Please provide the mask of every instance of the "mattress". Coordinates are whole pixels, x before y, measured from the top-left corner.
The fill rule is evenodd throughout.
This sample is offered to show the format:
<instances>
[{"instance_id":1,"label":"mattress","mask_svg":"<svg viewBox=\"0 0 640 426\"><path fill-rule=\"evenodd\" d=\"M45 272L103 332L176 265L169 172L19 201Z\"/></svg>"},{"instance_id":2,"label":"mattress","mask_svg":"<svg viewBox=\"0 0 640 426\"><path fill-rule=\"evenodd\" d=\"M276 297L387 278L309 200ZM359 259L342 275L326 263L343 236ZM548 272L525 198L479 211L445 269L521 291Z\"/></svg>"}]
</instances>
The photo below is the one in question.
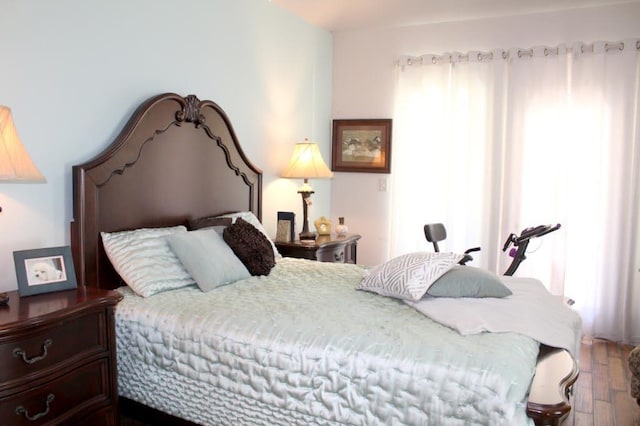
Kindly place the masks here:
<instances>
[{"instance_id":1,"label":"mattress","mask_svg":"<svg viewBox=\"0 0 640 426\"><path fill-rule=\"evenodd\" d=\"M116 328L119 395L171 414L201 424L266 425L318 424L389 425L508 425L533 424L525 415L526 399L538 352L538 342L518 333L487 333L465 336L430 319L399 300L355 290L366 270L356 265L324 263L283 257L267 277L253 277L204 293L194 286L162 293L146 298L139 297L126 287L119 289L125 297L116 309Z\"/></svg>"}]
</instances>

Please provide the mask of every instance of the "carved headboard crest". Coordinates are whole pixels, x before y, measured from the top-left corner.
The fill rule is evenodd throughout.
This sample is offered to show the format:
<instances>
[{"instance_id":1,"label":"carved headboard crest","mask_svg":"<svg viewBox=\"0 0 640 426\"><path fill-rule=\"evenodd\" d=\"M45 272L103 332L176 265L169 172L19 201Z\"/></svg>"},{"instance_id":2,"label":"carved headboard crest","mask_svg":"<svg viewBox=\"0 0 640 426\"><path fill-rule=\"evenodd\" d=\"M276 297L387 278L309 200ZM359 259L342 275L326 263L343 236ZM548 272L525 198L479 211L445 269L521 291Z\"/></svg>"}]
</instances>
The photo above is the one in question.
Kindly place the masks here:
<instances>
[{"instance_id":1,"label":"carved headboard crest","mask_svg":"<svg viewBox=\"0 0 640 426\"><path fill-rule=\"evenodd\" d=\"M203 124L204 124L206 120L203 114L201 114L200 109L201 101L194 95L189 95L184 98L185 104L181 111L176 112L176 117L179 126L181 122L192 122L198 127Z\"/></svg>"}]
</instances>

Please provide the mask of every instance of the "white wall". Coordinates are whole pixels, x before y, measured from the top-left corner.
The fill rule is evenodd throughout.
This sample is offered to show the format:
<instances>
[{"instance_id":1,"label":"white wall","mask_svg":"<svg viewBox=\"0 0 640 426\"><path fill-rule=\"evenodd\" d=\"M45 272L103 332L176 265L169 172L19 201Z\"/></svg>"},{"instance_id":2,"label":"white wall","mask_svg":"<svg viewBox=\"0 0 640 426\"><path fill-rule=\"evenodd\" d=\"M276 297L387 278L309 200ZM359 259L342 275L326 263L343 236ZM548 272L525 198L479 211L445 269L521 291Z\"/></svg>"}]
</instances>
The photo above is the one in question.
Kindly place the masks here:
<instances>
[{"instance_id":1,"label":"white wall","mask_svg":"<svg viewBox=\"0 0 640 426\"><path fill-rule=\"evenodd\" d=\"M47 179L47 184L0 184L0 290L17 289L12 251L69 244L69 223L72 218L71 166L86 161L109 145L138 105L147 98L163 92L175 92L182 95L195 94L201 99L213 100L226 110L247 155L264 173L263 221L271 233L275 234L276 210L294 211L301 217L302 203L296 191L301 182L279 178L279 173L287 164L295 143L309 137L319 142L325 158L330 156L332 37L330 33L311 26L266 0L184 0L178 1L132 0L87 1L83 0L0 0L0 39L3 45L0 60L0 104L11 107L20 137L35 162ZM315 182L313 215L329 215L330 182Z\"/></svg>"},{"instance_id":2,"label":"white wall","mask_svg":"<svg viewBox=\"0 0 640 426\"><path fill-rule=\"evenodd\" d=\"M553 45L577 41L616 40L640 36L640 2L608 7L579 9L570 11L459 22L452 22L410 27L334 33L333 93L333 119L360 118L392 118L396 75L395 63L400 55L417 55L452 51L489 50L493 48L528 47L539 45ZM391 175L348 173L337 173L332 183L331 217L344 216L350 230L363 236L358 248L358 263L376 265L388 259L392 171ZM424 187L420 181L420 170L416 170L416 197L424 196ZM380 179L389 179L387 192L380 192ZM425 240L425 250L432 250Z\"/></svg>"}]
</instances>

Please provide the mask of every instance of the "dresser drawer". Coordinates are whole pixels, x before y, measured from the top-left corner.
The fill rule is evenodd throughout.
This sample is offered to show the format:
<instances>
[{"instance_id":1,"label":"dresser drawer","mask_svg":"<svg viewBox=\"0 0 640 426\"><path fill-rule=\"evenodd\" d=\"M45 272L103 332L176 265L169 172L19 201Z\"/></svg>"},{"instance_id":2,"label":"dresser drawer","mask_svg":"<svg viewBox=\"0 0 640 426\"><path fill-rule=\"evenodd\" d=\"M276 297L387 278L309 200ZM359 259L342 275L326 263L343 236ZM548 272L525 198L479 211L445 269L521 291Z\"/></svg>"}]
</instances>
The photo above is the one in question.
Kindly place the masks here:
<instances>
[{"instance_id":1,"label":"dresser drawer","mask_svg":"<svg viewBox=\"0 0 640 426\"><path fill-rule=\"evenodd\" d=\"M103 358L79 367L65 374L61 374L49 381L43 381L26 391L0 399L0 418L4 424L9 424L17 426L28 425L58 424L86 414L101 404L105 405L115 397L109 393L109 358Z\"/></svg>"},{"instance_id":2,"label":"dresser drawer","mask_svg":"<svg viewBox=\"0 0 640 426\"><path fill-rule=\"evenodd\" d=\"M107 350L107 340L104 328L106 323L103 311L89 313L81 317L55 322L50 326L44 326L26 336L21 335L13 339L7 339L0 343L0 360L2 367L0 371L0 390L14 381L19 379L32 380L45 373L48 368L56 365L56 369L68 362L76 362L91 353L98 353Z\"/></svg>"}]
</instances>

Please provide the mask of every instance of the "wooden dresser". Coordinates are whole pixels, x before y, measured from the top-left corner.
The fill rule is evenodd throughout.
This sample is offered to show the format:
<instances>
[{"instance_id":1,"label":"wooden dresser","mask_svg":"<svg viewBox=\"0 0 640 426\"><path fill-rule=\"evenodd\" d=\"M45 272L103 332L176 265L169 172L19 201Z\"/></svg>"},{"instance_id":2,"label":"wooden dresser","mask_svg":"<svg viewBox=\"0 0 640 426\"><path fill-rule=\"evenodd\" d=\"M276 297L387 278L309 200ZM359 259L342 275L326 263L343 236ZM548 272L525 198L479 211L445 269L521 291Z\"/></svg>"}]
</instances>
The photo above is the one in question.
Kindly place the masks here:
<instances>
[{"instance_id":1,"label":"wooden dresser","mask_svg":"<svg viewBox=\"0 0 640 426\"><path fill-rule=\"evenodd\" d=\"M10 300L7 306L0 306L0 423L10 425L72 424L85 425L115 425L119 424L117 408L117 383L115 349L114 307L122 297L119 293L83 287L77 289L20 298L17 291L9 292Z\"/></svg>"}]
</instances>

